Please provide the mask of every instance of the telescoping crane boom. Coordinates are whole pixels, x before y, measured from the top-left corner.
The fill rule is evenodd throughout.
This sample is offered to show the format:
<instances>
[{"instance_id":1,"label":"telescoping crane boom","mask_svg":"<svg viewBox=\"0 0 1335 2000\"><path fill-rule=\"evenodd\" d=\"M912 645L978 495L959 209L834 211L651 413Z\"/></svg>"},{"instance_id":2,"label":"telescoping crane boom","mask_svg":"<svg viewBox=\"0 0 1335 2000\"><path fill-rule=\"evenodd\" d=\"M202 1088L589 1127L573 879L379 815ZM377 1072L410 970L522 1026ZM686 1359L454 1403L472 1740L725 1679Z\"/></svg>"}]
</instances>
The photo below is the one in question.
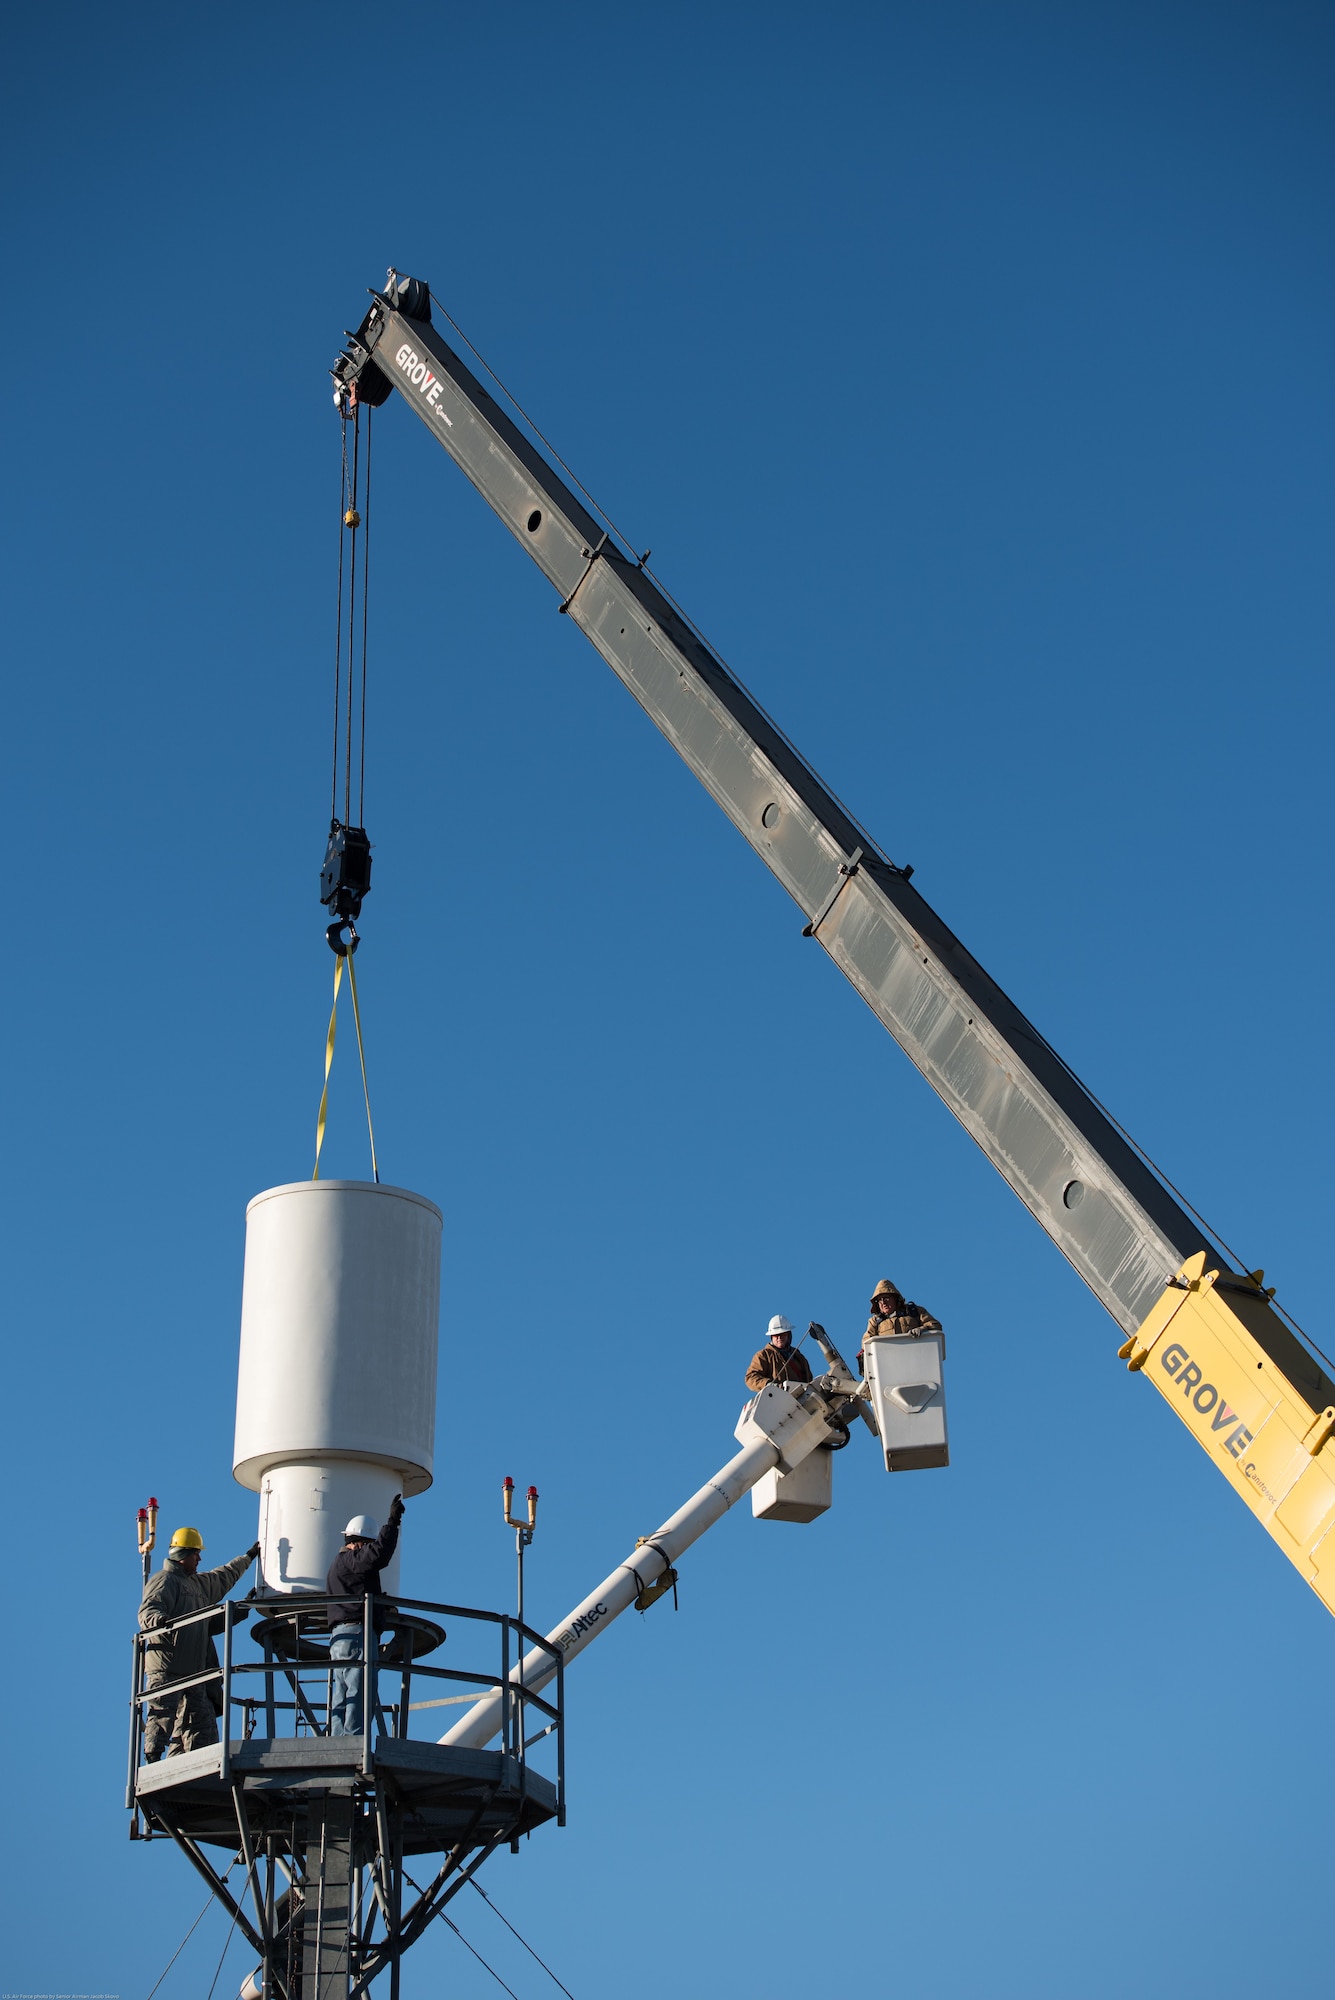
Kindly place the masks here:
<instances>
[{"instance_id":1,"label":"telescoping crane boom","mask_svg":"<svg viewBox=\"0 0 1335 2000\"><path fill-rule=\"evenodd\" d=\"M377 406L396 388L559 592L559 607L585 634L805 914L804 931L822 946L1120 1326L1126 1364L1152 1381L1329 1609L1335 1605L1335 1382L1274 1308L1261 1272L1238 1272L1037 1030L982 969L896 865L853 818L722 663L643 566L623 549L435 330L427 284L392 272L333 368L337 395Z\"/></svg>"}]
</instances>

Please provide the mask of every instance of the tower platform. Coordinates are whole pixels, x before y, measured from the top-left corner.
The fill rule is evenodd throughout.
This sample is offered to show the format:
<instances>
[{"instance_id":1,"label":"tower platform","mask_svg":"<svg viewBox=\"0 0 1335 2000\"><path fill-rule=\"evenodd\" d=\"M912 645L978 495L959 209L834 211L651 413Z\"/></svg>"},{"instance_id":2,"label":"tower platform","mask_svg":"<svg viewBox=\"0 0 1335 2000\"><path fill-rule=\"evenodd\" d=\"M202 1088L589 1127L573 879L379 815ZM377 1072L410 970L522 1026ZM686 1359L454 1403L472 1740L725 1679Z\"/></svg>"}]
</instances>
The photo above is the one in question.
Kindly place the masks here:
<instances>
[{"instance_id":1,"label":"tower platform","mask_svg":"<svg viewBox=\"0 0 1335 2000\"><path fill-rule=\"evenodd\" d=\"M396 1598L366 1598L360 1635L344 1623L339 1657L331 1657L327 1597L295 1596L207 1609L135 1638L127 1794L133 1839L170 1838L210 1886L260 1960L248 1989L263 2000L358 2000L382 1970L390 1971L390 2000L396 2000L401 1957L494 1850L564 1817L563 1678L559 1649L510 1614ZM467 1748L435 1740L468 1704L501 1692L498 1748ZM183 1742L208 1732L208 1711L219 1711L220 1739L149 1763L143 1756L145 1718L152 1709L155 1729ZM461 1625L465 1639L495 1647L488 1668L430 1663ZM519 1663L534 1646L549 1653L557 1673L541 1694L518 1683ZM176 1660L216 1659L199 1639L221 1639L220 1660L149 1688L145 1676ZM244 1622L252 1608L262 1613L247 1631Z\"/></svg>"},{"instance_id":2,"label":"tower platform","mask_svg":"<svg viewBox=\"0 0 1335 2000\"><path fill-rule=\"evenodd\" d=\"M403 1852L413 1855L445 1851L467 1838L474 1844L517 1838L560 1816L558 1785L508 1752L467 1749L418 1740L380 1737L375 1741L369 1774L362 1770L362 1738L356 1737L232 1739L229 1748L230 1779L222 1777L222 1745L213 1745L138 1768L134 1796L146 1827L235 1852L240 1839L237 1808L239 1790L252 1846L260 1847L270 1832L291 1836L298 1822L308 1822L311 1797L343 1796L371 1800L378 1789L391 1788L402 1813Z\"/></svg>"}]
</instances>

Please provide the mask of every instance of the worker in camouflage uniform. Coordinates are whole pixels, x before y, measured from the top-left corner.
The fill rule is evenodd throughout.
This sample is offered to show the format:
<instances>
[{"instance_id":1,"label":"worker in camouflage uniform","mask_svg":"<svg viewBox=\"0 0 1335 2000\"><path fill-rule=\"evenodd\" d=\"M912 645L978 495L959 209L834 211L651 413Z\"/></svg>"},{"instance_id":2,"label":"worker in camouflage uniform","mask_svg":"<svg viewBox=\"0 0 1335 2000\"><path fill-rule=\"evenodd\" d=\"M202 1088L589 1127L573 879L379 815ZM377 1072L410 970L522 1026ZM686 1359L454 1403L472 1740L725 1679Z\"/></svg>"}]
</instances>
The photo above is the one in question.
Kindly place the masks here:
<instances>
[{"instance_id":1,"label":"worker in camouflage uniform","mask_svg":"<svg viewBox=\"0 0 1335 2000\"><path fill-rule=\"evenodd\" d=\"M198 1530L189 1527L175 1530L164 1565L145 1585L139 1615L140 1630L153 1635L146 1645L144 1688L151 1689L217 1668L219 1659L210 1634L215 1621L201 1619L171 1632L159 1630L174 1620L218 1604L260 1553L259 1542L230 1562L207 1572L198 1571L204 1544ZM167 1694L147 1703L143 1748L148 1762L218 1742L217 1718L221 1705L218 1683L200 1683L177 1694Z\"/></svg>"},{"instance_id":2,"label":"worker in camouflage uniform","mask_svg":"<svg viewBox=\"0 0 1335 2000\"><path fill-rule=\"evenodd\" d=\"M812 1372L804 1356L792 1347L792 1330L790 1322L781 1315L774 1315L768 1325L766 1343L756 1353L746 1371L745 1382L750 1391L757 1392L771 1383L794 1385L809 1383L812 1379Z\"/></svg>"},{"instance_id":3,"label":"worker in camouflage uniform","mask_svg":"<svg viewBox=\"0 0 1335 2000\"><path fill-rule=\"evenodd\" d=\"M887 1278L877 1283L870 1301L870 1315L858 1355L859 1374L864 1372L864 1354L867 1342L876 1337L911 1338L926 1333L941 1332L941 1323L925 1309L913 1302L906 1301L896 1286Z\"/></svg>"}]
</instances>

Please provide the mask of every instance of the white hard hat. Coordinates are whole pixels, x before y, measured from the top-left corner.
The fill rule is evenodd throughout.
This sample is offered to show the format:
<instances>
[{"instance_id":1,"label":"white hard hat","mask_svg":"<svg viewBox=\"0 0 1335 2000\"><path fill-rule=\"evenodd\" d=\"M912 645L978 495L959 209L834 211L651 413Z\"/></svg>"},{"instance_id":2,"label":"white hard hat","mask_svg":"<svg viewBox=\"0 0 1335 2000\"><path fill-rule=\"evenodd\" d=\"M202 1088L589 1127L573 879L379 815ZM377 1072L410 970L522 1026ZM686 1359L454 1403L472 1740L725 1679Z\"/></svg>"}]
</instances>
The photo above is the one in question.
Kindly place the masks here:
<instances>
[{"instance_id":1,"label":"white hard hat","mask_svg":"<svg viewBox=\"0 0 1335 2000\"><path fill-rule=\"evenodd\" d=\"M366 1514L359 1514L349 1520L344 1530L345 1538L375 1539L379 1532L379 1525L375 1518Z\"/></svg>"},{"instance_id":2,"label":"white hard hat","mask_svg":"<svg viewBox=\"0 0 1335 2000\"><path fill-rule=\"evenodd\" d=\"M769 1336L779 1333L791 1334L793 1330L791 1324L786 1317L776 1314L770 1318L767 1330Z\"/></svg>"}]
</instances>

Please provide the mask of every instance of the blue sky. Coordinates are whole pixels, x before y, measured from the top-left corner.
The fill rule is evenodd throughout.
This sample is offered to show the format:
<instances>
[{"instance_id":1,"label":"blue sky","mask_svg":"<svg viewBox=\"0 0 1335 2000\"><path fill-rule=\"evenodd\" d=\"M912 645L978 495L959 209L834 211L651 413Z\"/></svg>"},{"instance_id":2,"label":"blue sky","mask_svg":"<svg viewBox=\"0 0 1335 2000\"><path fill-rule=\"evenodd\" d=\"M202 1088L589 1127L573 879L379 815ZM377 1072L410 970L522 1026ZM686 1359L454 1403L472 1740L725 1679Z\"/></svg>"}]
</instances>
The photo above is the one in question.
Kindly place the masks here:
<instances>
[{"instance_id":1,"label":"blue sky","mask_svg":"<svg viewBox=\"0 0 1335 2000\"><path fill-rule=\"evenodd\" d=\"M6 1991L147 1993L203 1899L183 1860L125 1842L122 1707L137 1585L132 1515L150 1489L225 1558L252 1539L255 1505L229 1473L245 1201L309 1169L331 966L314 886L325 834L338 439L324 371L390 261L424 277L804 753L1071 1063L1325 1345L1331 1095L1318 1018L1329 983L1332 31L1326 9L1289 5L836 5L457 10L33 9L6 41L8 1009L10 1740L23 1911L6 1925ZM491 1864L487 1886L577 1995L1173 1996L1315 1987L1327 1973L1328 1821L1315 1754L1329 1693L1330 1618L1149 1389L1118 1366L1116 1329L816 948L796 911L566 620L546 585L404 409L378 429L367 815L377 859L359 963L382 1167L446 1214L437 1483L408 1513L404 1582L428 1597L508 1603L513 1555L495 1503L503 1473L543 1490L529 1606L552 1622L730 1455L743 1366L773 1310L854 1337L871 1283L887 1270L948 1325L953 1466L889 1482L866 1447L844 1454L833 1511L808 1529L726 1520L683 1563L681 1605L622 1625L571 1672L570 1824ZM498 1990L443 1928L408 1961L404 2000ZM335 1068L327 1169L366 1171L348 1045ZM459 1920L525 2000L546 1985L480 1905ZM161 1992L204 1994L226 1932L211 1911Z\"/></svg>"}]
</instances>

